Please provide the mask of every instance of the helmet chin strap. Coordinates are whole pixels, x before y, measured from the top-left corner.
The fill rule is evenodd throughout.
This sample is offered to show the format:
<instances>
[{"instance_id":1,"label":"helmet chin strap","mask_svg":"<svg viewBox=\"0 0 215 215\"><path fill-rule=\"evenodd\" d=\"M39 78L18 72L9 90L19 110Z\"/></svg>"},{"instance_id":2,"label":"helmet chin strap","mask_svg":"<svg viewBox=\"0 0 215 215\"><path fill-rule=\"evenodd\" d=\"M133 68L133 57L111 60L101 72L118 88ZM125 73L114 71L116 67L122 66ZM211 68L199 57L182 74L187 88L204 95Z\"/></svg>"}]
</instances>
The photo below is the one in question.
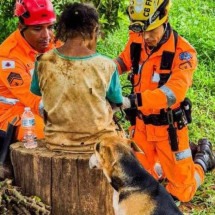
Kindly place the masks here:
<instances>
[{"instance_id":1,"label":"helmet chin strap","mask_svg":"<svg viewBox=\"0 0 215 215\"><path fill-rule=\"evenodd\" d=\"M24 34L24 31L29 27L21 23L19 23L18 27L22 36L24 37L23 32Z\"/></svg>"},{"instance_id":2,"label":"helmet chin strap","mask_svg":"<svg viewBox=\"0 0 215 215\"><path fill-rule=\"evenodd\" d=\"M163 33L159 41L156 46L157 47L161 42L164 36L167 29L167 23L164 23L163 25L164 29Z\"/></svg>"}]
</instances>

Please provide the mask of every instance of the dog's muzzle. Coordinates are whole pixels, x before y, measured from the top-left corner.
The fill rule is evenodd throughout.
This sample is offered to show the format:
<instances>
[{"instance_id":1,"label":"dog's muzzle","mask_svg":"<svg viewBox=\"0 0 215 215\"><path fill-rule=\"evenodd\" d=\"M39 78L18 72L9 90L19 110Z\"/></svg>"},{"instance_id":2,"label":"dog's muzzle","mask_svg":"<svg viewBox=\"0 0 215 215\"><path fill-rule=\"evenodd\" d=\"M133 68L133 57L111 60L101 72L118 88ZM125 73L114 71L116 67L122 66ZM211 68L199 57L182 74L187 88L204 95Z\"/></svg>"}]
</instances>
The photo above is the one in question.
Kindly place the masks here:
<instances>
[{"instance_id":1,"label":"dog's muzzle","mask_svg":"<svg viewBox=\"0 0 215 215\"><path fill-rule=\"evenodd\" d=\"M90 157L89 161L89 165L90 169L97 168L99 168L99 164L98 159L97 159L95 154L94 154Z\"/></svg>"}]
</instances>

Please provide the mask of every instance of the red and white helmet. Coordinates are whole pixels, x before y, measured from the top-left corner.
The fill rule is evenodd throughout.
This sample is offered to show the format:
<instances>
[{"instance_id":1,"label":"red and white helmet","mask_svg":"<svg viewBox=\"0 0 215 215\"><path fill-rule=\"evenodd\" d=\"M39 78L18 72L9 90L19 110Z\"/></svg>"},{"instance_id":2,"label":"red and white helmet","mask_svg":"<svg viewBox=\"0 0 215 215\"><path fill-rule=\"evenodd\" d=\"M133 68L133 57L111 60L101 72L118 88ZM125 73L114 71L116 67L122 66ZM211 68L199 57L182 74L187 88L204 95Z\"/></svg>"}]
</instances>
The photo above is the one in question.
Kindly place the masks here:
<instances>
[{"instance_id":1,"label":"red and white helmet","mask_svg":"<svg viewBox=\"0 0 215 215\"><path fill-rule=\"evenodd\" d=\"M14 15L18 17L22 17L25 25L35 25L48 23L52 23L56 21L56 17L53 6L51 2L51 0L16 0Z\"/></svg>"}]
</instances>

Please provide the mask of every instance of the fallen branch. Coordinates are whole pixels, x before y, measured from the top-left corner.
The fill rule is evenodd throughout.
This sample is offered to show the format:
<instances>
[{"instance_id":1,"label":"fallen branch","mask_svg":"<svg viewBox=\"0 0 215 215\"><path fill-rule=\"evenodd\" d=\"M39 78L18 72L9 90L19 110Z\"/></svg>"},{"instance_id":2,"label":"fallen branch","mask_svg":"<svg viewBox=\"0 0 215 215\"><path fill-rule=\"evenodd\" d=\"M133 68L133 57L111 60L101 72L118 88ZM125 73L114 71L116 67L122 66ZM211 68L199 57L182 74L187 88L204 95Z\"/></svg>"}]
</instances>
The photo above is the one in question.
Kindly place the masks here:
<instances>
[{"instance_id":1,"label":"fallen branch","mask_svg":"<svg viewBox=\"0 0 215 215\"><path fill-rule=\"evenodd\" d=\"M22 195L22 194L18 189L20 188L13 186L12 185L12 180L8 179L5 180L0 182L0 214L3 214L8 212L9 210L12 214L12 212L16 214L31 215L31 214L35 215L39 214L40 215L49 215L51 210L50 206L47 205L42 202L41 201L38 197L29 197Z\"/></svg>"}]
</instances>

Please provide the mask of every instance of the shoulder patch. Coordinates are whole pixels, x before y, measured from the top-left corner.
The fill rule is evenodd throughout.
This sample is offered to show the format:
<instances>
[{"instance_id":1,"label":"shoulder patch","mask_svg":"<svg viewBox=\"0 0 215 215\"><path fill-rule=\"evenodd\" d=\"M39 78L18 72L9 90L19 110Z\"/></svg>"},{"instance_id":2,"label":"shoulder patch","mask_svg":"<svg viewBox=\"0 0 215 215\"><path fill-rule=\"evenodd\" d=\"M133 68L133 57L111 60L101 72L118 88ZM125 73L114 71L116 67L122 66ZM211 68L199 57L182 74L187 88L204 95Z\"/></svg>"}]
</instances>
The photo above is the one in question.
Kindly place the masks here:
<instances>
[{"instance_id":1,"label":"shoulder patch","mask_svg":"<svg viewBox=\"0 0 215 215\"><path fill-rule=\"evenodd\" d=\"M187 61L191 59L192 57L192 55L188 52L181 52L179 56L180 60L186 60Z\"/></svg>"},{"instance_id":2,"label":"shoulder patch","mask_svg":"<svg viewBox=\"0 0 215 215\"><path fill-rule=\"evenodd\" d=\"M181 63L179 66L180 69L183 70L187 69L192 68L192 64L188 61Z\"/></svg>"},{"instance_id":3,"label":"shoulder patch","mask_svg":"<svg viewBox=\"0 0 215 215\"><path fill-rule=\"evenodd\" d=\"M20 86L24 84L22 83L24 83L22 78L20 74L18 73L11 72L7 78L8 82L10 86Z\"/></svg>"},{"instance_id":4,"label":"shoulder patch","mask_svg":"<svg viewBox=\"0 0 215 215\"><path fill-rule=\"evenodd\" d=\"M15 61L5 60L3 60L2 63L2 69L6 69L15 68Z\"/></svg>"}]
</instances>

